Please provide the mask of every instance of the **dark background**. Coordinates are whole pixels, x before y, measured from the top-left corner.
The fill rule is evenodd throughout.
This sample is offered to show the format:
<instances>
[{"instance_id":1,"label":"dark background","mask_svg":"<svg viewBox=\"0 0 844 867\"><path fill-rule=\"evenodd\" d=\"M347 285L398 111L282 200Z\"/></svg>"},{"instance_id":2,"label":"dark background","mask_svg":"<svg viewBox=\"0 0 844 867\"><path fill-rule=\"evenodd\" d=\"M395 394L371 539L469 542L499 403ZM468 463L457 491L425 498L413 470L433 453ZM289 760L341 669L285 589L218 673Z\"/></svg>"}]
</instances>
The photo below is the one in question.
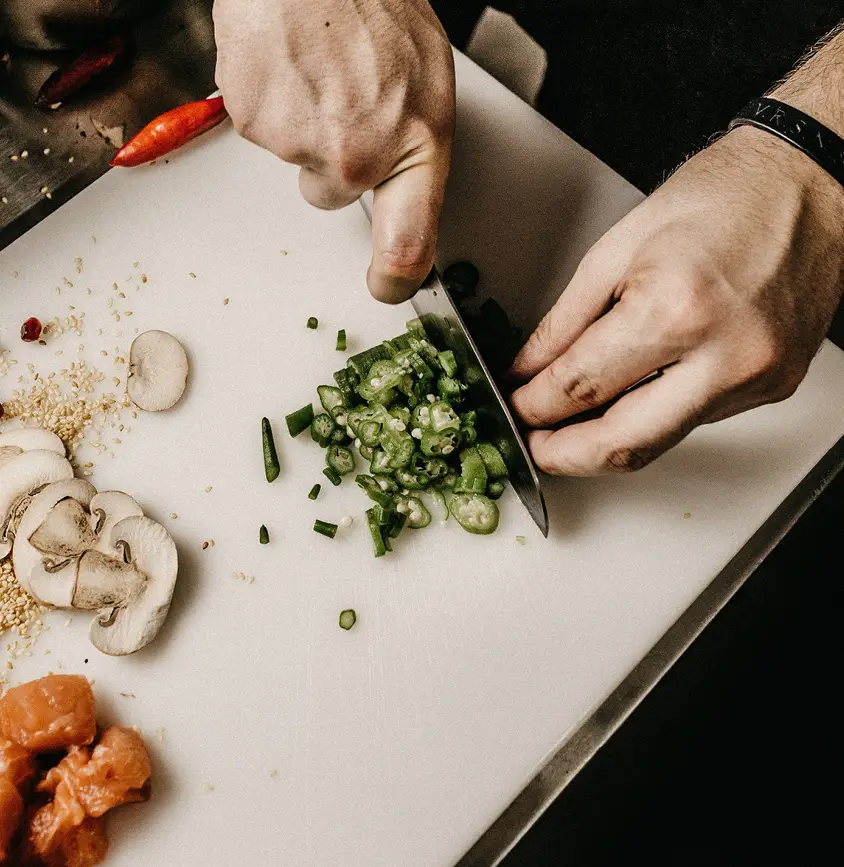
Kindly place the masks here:
<instances>
[{"instance_id":1,"label":"dark background","mask_svg":"<svg viewBox=\"0 0 844 867\"><path fill-rule=\"evenodd\" d=\"M505 867L616 865L622 861L690 867L825 864L841 858L838 830L842 757L836 708L842 655L839 646L843 572L839 539L844 527L844 478L836 480L648 698L565 791L505 862ZM499 0L491 5L511 13L549 52L549 72L537 108L553 122L642 189L650 192L675 166L725 126L737 109L788 72L807 48L844 18L844 3L783 0L536 0L529 3ZM462 48L485 3L433 1L453 43ZM844 317L840 311L830 337L844 347Z\"/></svg>"}]
</instances>

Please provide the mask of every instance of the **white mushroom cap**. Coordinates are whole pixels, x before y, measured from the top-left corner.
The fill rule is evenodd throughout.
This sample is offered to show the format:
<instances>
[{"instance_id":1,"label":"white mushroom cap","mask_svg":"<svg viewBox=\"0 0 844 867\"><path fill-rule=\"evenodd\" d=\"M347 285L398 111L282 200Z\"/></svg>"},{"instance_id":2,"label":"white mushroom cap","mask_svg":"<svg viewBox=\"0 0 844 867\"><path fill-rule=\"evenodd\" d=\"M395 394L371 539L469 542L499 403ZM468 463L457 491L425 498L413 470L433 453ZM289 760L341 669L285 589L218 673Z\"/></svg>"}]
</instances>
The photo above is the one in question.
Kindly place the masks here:
<instances>
[{"instance_id":1,"label":"white mushroom cap","mask_svg":"<svg viewBox=\"0 0 844 867\"><path fill-rule=\"evenodd\" d=\"M122 557L122 552L112 545L111 537L114 526L124 518L143 515L143 511L137 502L130 496L120 491L105 491L97 493L92 499L89 508L91 515L92 526L97 536L97 540L94 546L96 550L112 557Z\"/></svg>"},{"instance_id":2,"label":"white mushroom cap","mask_svg":"<svg viewBox=\"0 0 844 867\"><path fill-rule=\"evenodd\" d=\"M53 451L65 457L66 451L63 442L55 433L39 428L29 428L23 427L0 434L0 454L4 447L16 447L23 451L44 450Z\"/></svg>"},{"instance_id":3,"label":"white mushroom cap","mask_svg":"<svg viewBox=\"0 0 844 867\"><path fill-rule=\"evenodd\" d=\"M0 473L0 558L7 556L11 549L11 536L9 524L13 511L20 500L48 484L73 478L73 470L69 462L61 455L53 451L37 449L20 454L3 463Z\"/></svg>"},{"instance_id":4,"label":"white mushroom cap","mask_svg":"<svg viewBox=\"0 0 844 867\"><path fill-rule=\"evenodd\" d=\"M184 349L176 338L163 331L151 330L137 336L130 347L129 376L127 383L127 395L139 408L149 411L162 411L170 408L178 402L185 390L188 371L188 360Z\"/></svg>"},{"instance_id":5,"label":"white mushroom cap","mask_svg":"<svg viewBox=\"0 0 844 867\"><path fill-rule=\"evenodd\" d=\"M76 514L75 519L87 520L86 509L96 491L89 482L77 478L50 484L32 498L17 530L13 551L13 567L19 584L43 603L62 608L70 607L76 581L79 554L93 541L93 532L78 525L58 529L68 531L60 533L53 551L38 550L31 542L60 504L75 504L81 514ZM74 519L74 515L65 513L62 517ZM64 566L58 569L53 568L63 562ZM66 535L71 539L60 538Z\"/></svg>"},{"instance_id":6,"label":"white mushroom cap","mask_svg":"<svg viewBox=\"0 0 844 867\"><path fill-rule=\"evenodd\" d=\"M24 450L14 445L6 445L4 446L0 445L0 467L5 462L18 455L23 453Z\"/></svg>"},{"instance_id":7,"label":"white mushroom cap","mask_svg":"<svg viewBox=\"0 0 844 867\"><path fill-rule=\"evenodd\" d=\"M146 578L140 592L115 608L107 619L99 617L91 624L90 640L101 651L110 655L124 655L135 652L150 642L157 634L166 617L172 597L178 570L178 557L175 545L165 528L146 517L135 516L119 521L112 533L112 545L125 544L129 562Z\"/></svg>"}]
</instances>

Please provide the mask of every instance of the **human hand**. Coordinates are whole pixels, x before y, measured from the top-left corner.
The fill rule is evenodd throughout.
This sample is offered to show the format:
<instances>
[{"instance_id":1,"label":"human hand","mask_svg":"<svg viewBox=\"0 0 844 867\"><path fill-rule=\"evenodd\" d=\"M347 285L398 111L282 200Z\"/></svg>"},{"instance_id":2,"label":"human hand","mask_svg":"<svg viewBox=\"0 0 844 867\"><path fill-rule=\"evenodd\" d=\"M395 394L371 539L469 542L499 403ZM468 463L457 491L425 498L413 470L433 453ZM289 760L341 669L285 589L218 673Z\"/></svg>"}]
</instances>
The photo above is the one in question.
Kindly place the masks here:
<instances>
[{"instance_id":1,"label":"human hand","mask_svg":"<svg viewBox=\"0 0 844 867\"><path fill-rule=\"evenodd\" d=\"M375 189L373 208L373 256L367 279L373 295L383 301L400 302L410 297L430 271L435 255L438 224L450 162L455 103L453 58L447 38L427 0L359 0L345 4L326 0L215 0L214 19L218 54L216 78L238 133L300 167L300 190L307 201L320 208L338 208L352 203L366 190Z\"/></svg>"},{"instance_id":2,"label":"human hand","mask_svg":"<svg viewBox=\"0 0 844 867\"><path fill-rule=\"evenodd\" d=\"M585 257L570 284L517 357L511 374L525 384L511 396L516 415L533 428L545 428L621 397L599 418L572 423L557 430L534 430L529 435L529 447L539 468L552 474L585 475L639 469L682 440L694 428L791 395L803 377L826 332L841 296L844 271L844 189L807 157L763 131L742 126L693 157L660 188L602 237ZM662 375L624 395L625 391L659 369Z\"/></svg>"}]
</instances>

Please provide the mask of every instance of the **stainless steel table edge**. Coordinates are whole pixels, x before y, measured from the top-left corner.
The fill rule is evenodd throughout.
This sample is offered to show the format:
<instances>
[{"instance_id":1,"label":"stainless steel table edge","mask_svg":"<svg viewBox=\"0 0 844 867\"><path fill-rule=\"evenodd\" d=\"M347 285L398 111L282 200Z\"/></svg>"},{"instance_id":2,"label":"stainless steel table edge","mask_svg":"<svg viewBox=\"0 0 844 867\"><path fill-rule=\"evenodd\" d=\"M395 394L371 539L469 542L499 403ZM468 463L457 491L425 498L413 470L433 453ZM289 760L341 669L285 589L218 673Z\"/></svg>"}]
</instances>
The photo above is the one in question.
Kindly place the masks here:
<instances>
[{"instance_id":1,"label":"stainless steel table edge","mask_svg":"<svg viewBox=\"0 0 844 867\"><path fill-rule=\"evenodd\" d=\"M824 456L754 534L741 549L611 694L550 757L523 790L454 867L497 867L577 774L617 730L746 581L844 466L844 436Z\"/></svg>"}]
</instances>

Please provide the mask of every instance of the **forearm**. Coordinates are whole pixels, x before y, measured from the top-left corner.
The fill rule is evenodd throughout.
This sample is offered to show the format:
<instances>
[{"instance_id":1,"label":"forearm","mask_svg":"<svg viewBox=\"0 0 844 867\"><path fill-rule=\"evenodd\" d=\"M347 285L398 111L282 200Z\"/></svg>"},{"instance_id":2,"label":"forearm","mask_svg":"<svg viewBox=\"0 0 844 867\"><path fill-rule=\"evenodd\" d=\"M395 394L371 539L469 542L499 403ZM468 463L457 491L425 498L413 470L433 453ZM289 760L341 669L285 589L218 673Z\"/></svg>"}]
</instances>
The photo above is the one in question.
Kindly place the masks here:
<instances>
[{"instance_id":1,"label":"forearm","mask_svg":"<svg viewBox=\"0 0 844 867\"><path fill-rule=\"evenodd\" d=\"M769 95L805 112L844 138L844 21L810 50L794 71L770 91Z\"/></svg>"}]
</instances>

